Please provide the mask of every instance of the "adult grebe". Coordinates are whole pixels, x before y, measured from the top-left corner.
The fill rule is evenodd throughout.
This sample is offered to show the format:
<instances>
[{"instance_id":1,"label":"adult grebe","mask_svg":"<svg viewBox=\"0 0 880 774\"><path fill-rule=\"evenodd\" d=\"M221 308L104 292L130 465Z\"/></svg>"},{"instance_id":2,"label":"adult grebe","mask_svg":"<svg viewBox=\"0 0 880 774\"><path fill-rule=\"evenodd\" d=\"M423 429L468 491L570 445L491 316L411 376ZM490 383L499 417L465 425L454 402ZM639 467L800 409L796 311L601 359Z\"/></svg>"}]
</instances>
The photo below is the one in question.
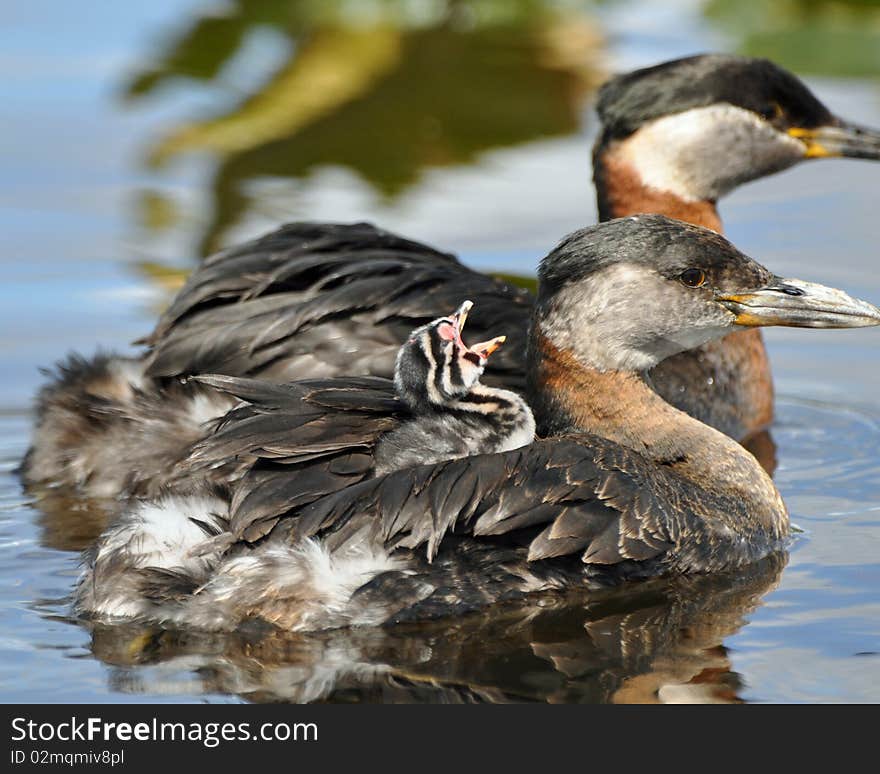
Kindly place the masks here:
<instances>
[{"instance_id":1,"label":"adult grebe","mask_svg":"<svg viewBox=\"0 0 880 774\"><path fill-rule=\"evenodd\" d=\"M464 298L474 298L481 312L476 334L503 329L510 343L490 364L485 381L517 390L524 386L526 329L534 298L530 293L462 266L454 257L366 225L298 223L204 260L145 342L151 349L144 359L101 357L88 361L72 356L40 395L32 449L23 466L24 480L31 485L73 485L90 495L132 494L117 465L108 465L104 449L142 469L175 459L169 445L180 451L203 432L202 421L223 414L230 406L221 396L214 402L203 389L188 397L177 379L204 372L282 380L361 374L391 377L398 346L411 329L440 315ZM599 92L598 109L602 127L594 152L594 172L601 219L641 212L659 212L720 231L715 200L740 184L775 172L805 159L836 155L880 160L880 134L852 126L834 117L796 77L766 60L708 54L670 62L613 79ZM740 440L767 425L772 417L773 395L769 366L759 332L742 331L667 360L652 373L651 384L670 404Z\"/></svg>"},{"instance_id":2,"label":"adult grebe","mask_svg":"<svg viewBox=\"0 0 880 774\"><path fill-rule=\"evenodd\" d=\"M100 539L77 589L76 606L81 614L174 622L202 628L233 628L254 617L291 630L395 622L461 612L528 593L665 574L729 570L758 560L783 546L789 534L788 514L778 490L754 457L730 438L669 405L651 389L645 373L664 359L722 336L739 326L858 327L880 324L880 309L830 288L775 276L712 231L656 215L621 218L570 235L542 262L528 351L530 402L544 438L519 449L420 465L370 479L351 464L361 445L354 426L346 445L307 447L313 431L283 435L295 452L288 456L274 444L278 433L250 434L246 451L250 471L240 477L229 508L204 529L210 516L169 507L134 526L124 519ZM284 416L281 388L259 408L264 414ZM329 395L322 404L327 418L341 414ZM235 417L213 439L223 449ZM343 487L334 476L350 476Z\"/></svg>"}]
</instances>

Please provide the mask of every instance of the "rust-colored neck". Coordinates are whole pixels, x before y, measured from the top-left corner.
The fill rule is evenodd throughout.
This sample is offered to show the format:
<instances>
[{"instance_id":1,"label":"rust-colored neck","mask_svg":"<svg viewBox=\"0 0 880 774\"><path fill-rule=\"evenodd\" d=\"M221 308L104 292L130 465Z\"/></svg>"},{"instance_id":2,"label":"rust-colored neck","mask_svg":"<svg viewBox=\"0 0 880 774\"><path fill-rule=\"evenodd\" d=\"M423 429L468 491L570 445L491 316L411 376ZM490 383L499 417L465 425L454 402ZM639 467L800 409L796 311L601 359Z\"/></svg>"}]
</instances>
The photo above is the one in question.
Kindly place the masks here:
<instances>
[{"instance_id":1,"label":"rust-colored neck","mask_svg":"<svg viewBox=\"0 0 880 774\"><path fill-rule=\"evenodd\" d=\"M714 201L687 201L668 191L652 188L644 183L636 168L622 155L620 142L613 142L599 146L594 156L594 180L596 188L600 221L642 213L657 213L707 228L722 233L722 225Z\"/></svg>"},{"instance_id":2,"label":"rust-colored neck","mask_svg":"<svg viewBox=\"0 0 880 774\"><path fill-rule=\"evenodd\" d=\"M771 372L761 333L757 328L733 332L721 340L672 357L659 364L650 375L657 392L676 407L736 438L746 438L764 429L773 418L773 388ZM646 212L662 214L722 233L723 229L714 201L687 201L671 193L647 186L624 151L624 141L608 141L602 138L594 150L594 176L600 221ZM771 456L766 459L771 470L774 464Z\"/></svg>"},{"instance_id":3,"label":"rust-colored neck","mask_svg":"<svg viewBox=\"0 0 880 774\"><path fill-rule=\"evenodd\" d=\"M651 389L642 376L634 372L596 370L581 363L571 351L559 348L537 329L531 358L530 381L532 402L540 436L570 432L588 432L613 440L650 458L665 461L671 452L676 457L681 423L703 426L667 403Z\"/></svg>"},{"instance_id":4,"label":"rust-colored neck","mask_svg":"<svg viewBox=\"0 0 880 774\"><path fill-rule=\"evenodd\" d=\"M534 411L539 435L590 433L613 441L687 479L702 490L711 491L714 496L733 498L738 504L754 509L754 518L775 530L784 528L787 518L779 493L757 461L734 440L672 406L657 394L639 373L618 371L599 371L580 361L571 351L555 346L536 323L529 363L530 401Z\"/></svg>"}]
</instances>

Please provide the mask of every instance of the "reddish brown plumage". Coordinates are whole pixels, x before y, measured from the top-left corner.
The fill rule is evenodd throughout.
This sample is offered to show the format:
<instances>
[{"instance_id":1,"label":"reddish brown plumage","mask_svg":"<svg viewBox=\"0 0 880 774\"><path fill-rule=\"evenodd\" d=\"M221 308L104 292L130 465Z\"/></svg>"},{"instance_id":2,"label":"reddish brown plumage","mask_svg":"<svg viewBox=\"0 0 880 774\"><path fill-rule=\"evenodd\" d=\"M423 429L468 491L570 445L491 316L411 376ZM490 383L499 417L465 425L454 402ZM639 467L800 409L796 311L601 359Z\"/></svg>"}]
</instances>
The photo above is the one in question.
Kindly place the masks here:
<instances>
[{"instance_id":1,"label":"reddish brown plumage","mask_svg":"<svg viewBox=\"0 0 880 774\"><path fill-rule=\"evenodd\" d=\"M761 331L751 329L734 332L722 339L672 357L659 364L652 372L652 381L658 393L667 401L698 419L723 429L735 438L746 438L766 428L772 422L774 393L771 369ZM723 233L722 225L714 201L687 202L670 192L652 188L643 183L634 167L623 158L618 142L600 150L596 156L595 177L601 219L608 219L642 213L658 213Z\"/></svg>"},{"instance_id":2,"label":"reddish brown plumage","mask_svg":"<svg viewBox=\"0 0 880 774\"><path fill-rule=\"evenodd\" d=\"M704 421L709 416L716 417L715 422L727 428L734 428L733 437L744 439L766 428L772 422L774 391L771 369L761 333L757 330L743 330L732 333L720 340L669 358L655 368L652 375L657 392L672 404L685 409L693 416ZM683 405L685 394L688 402Z\"/></svg>"},{"instance_id":3,"label":"reddish brown plumage","mask_svg":"<svg viewBox=\"0 0 880 774\"><path fill-rule=\"evenodd\" d=\"M539 355L533 378L541 384L540 397L534 401L540 433L553 434L565 432L572 427L606 437L650 455L655 455L670 443L671 438L678 435L685 419L672 410L666 402L649 391L639 374L618 371L604 372L585 368L570 351L559 348L539 332L535 345ZM556 424L551 427L546 424L547 417L553 417Z\"/></svg>"},{"instance_id":4,"label":"reddish brown plumage","mask_svg":"<svg viewBox=\"0 0 880 774\"><path fill-rule=\"evenodd\" d=\"M598 159L595 178L600 209L600 216L602 220L642 213L658 213L722 233L722 226L714 201L686 201L670 192L649 187L642 182L635 167L623 158L619 150L620 143L609 145Z\"/></svg>"}]
</instances>

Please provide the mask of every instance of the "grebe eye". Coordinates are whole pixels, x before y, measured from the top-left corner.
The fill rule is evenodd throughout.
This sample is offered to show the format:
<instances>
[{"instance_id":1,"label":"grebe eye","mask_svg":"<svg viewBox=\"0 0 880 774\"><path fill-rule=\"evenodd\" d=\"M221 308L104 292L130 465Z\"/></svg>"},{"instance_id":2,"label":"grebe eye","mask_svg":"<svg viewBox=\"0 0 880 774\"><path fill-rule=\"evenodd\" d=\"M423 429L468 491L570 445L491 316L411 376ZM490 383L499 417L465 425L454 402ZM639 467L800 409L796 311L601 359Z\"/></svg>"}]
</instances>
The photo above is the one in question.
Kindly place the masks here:
<instances>
[{"instance_id":1,"label":"grebe eye","mask_svg":"<svg viewBox=\"0 0 880 774\"><path fill-rule=\"evenodd\" d=\"M700 288L705 282L706 278L705 273L700 269L694 268L690 268L681 273L679 278L682 283L688 287L693 288Z\"/></svg>"},{"instance_id":2,"label":"grebe eye","mask_svg":"<svg viewBox=\"0 0 880 774\"><path fill-rule=\"evenodd\" d=\"M760 116L769 122L780 119L784 116L784 111L781 105L778 102L774 101L761 108L758 112Z\"/></svg>"}]
</instances>

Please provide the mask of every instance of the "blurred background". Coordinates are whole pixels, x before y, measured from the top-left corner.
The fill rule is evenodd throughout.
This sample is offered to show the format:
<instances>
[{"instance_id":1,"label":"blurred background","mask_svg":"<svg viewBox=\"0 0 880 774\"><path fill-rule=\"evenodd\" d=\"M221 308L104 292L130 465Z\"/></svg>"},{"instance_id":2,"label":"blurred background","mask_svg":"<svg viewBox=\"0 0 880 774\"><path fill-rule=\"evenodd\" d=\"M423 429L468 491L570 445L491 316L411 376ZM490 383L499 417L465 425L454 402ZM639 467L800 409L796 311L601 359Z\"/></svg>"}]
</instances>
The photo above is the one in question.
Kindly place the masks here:
<instances>
[{"instance_id":1,"label":"blurred background","mask_svg":"<svg viewBox=\"0 0 880 774\"><path fill-rule=\"evenodd\" d=\"M202 255L296 219L370 221L449 251L482 270L532 275L538 261L564 233L596 221L591 172L595 90L610 74L708 50L767 56L803 77L835 114L880 128L880 0L295 0L77 0L7 0L0 5L0 262L0 466L0 628L0 687L6 700L95 700L107 692L175 696L235 689L199 686L193 667L179 664L162 677L126 669L107 680L87 634L63 619L78 557L53 540L42 515L25 503L13 471L28 443L32 397L43 378L38 371L72 350L89 354L99 347L121 350L150 330L157 314ZM877 700L880 695L880 522L878 421L876 331L810 332L775 330L767 335L780 396L777 482L806 534L779 587L753 616L760 595L752 590L705 651L731 645L737 697L777 700ZM822 161L744 187L720 204L727 234L738 246L778 272L825 282L878 301L877 197L880 168L852 161Z\"/></svg>"}]
</instances>

